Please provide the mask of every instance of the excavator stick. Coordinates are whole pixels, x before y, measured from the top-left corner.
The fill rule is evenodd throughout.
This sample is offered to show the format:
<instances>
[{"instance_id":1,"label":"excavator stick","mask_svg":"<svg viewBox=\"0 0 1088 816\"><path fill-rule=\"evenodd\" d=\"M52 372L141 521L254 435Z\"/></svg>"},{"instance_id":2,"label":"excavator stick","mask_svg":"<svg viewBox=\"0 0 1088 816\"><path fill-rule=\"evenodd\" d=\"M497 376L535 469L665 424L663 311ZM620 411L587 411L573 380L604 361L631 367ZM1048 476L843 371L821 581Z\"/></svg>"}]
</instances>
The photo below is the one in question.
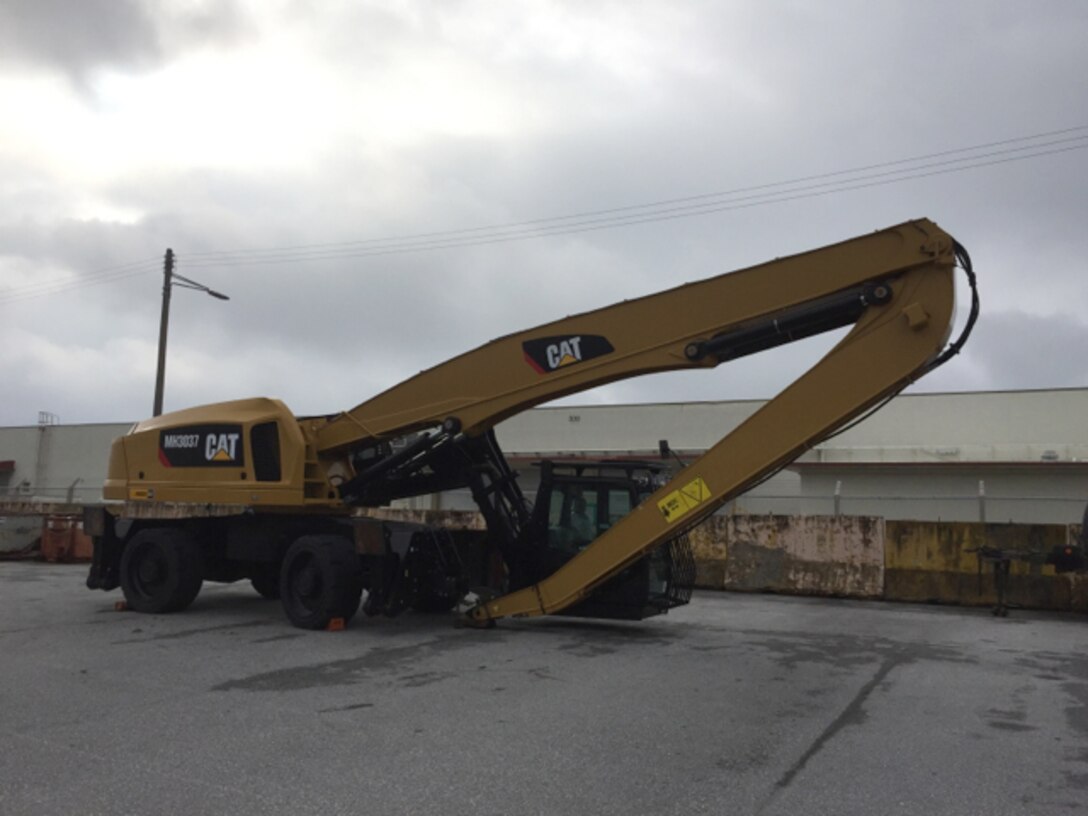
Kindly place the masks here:
<instances>
[{"instance_id":1,"label":"excavator stick","mask_svg":"<svg viewBox=\"0 0 1088 816\"><path fill-rule=\"evenodd\" d=\"M936 236L924 261L900 273L881 276L842 295L825 296L817 304L787 309L783 317L746 323L732 331L724 329L711 339L691 341L684 351L694 362L711 355L715 363L794 339L838 326L845 315L857 318L854 328L816 365L718 443L683 470L552 575L531 586L477 605L468 614L479 625L506 616L530 616L558 612L581 600L612 575L667 540L699 523L722 505L747 490L844 425L895 394L946 357L941 354L949 337L953 318L955 245Z\"/></svg>"}]
</instances>

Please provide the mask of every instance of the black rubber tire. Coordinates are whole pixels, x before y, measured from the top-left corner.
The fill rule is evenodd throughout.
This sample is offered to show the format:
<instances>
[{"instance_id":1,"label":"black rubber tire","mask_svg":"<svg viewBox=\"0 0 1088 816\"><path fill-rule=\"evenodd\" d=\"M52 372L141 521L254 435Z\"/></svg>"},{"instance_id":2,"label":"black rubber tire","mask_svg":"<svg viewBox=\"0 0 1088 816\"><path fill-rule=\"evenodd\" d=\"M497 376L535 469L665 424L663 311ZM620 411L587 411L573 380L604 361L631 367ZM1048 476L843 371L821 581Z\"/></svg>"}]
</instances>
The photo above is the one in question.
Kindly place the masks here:
<instances>
[{"instance_id":1,"label":"black rubber tire","mask_svg":"<svg viewBox=\"0 0 1088 816\"><path fill-rule=\"evenodd\" d=\"M342 618L346 623L354 616L359 607L362 590L362 577L358 558L353 545L348 539L335 535L308 535L297 539L288 550L283 561L280 576L280 596L285 613L294 626L312 630L325 629L333 618Z\"/></svg>"},{"instance_id":2,"label":"black rubber tire","mask_svg":"<svg viewBox=\"0 0 1088 816\"><path fill-rule=\"evenodd\" d=\"M280 583L278 573L274 565L270 565L267 570L263 570L252 575L250 579L251 584L255 591L263 598L267 600L280 600Z\"/></svg>"},{"instance_id":3,"label":"black rubber tire","mask_svg":"<svg viewBox=\"0 0 1088 816\"><path fill-rule=\"evenodd\" d=\"M194 538L183 530L171 528L154 528L138 532L126 545L120 562L120 584L129 608L140 612L156 614L178 612L188 607L197 596L203 583L201 550Z\"/></svg>"}]
</instances>

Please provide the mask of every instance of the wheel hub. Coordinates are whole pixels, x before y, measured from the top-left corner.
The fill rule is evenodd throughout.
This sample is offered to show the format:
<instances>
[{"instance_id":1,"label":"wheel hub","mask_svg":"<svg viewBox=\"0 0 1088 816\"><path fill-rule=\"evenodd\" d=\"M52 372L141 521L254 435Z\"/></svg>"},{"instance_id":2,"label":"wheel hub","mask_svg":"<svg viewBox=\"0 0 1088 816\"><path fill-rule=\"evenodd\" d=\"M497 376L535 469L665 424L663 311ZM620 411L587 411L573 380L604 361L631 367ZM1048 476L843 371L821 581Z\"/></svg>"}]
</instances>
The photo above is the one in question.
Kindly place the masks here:
<instances>
[{"instance_id":1,"label":"wheel hub","mask_svg":"<svg viewBox=\"0 0 1088 816\"><path fill-rule=\"evenodd\" d=\"M307 600L311 600L319 596L321 589L321 578L317 569L312 565L308 565L298 573L295 585L297 594L302 598Z\"/></svg>"},{"instance_id":2,"label":"wheel hub","mask_svg":"<svg viewBox=\"0 0 1088 816\"><path fill-rule=\"evenodd\" d=\"M141 584L148 585L154 585L160 583L163 577L163 570L157 559L152 557L148 557L141 560L137 569L137 576Z\"/></svg>"}]
</instances>

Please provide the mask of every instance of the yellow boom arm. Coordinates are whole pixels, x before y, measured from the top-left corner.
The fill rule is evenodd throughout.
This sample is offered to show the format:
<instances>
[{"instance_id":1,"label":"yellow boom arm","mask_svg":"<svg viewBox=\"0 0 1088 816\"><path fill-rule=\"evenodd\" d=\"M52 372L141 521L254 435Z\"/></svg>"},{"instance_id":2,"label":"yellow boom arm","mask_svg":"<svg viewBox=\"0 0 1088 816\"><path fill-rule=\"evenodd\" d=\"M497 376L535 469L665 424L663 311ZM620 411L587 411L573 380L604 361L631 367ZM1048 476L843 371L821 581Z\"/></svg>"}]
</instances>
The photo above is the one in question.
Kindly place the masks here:
<instances>
[{"instance_id":1,"label":"yellow boom arm","mask_svg":"<svg viewBox=\"0 0 1088 816\"><path fill-rule=\"evenodd\" d=\"M961 247L933 222L921 219L833 245L575 316L494 341L422 373L315 428L315 447L323 458L333 458L358 445L441 425L448 435L478 436L509 416L546 401L620 379L668 370L702 368L851 323L854 328L815 366L551 576L531 586L477 606L469 615L480 623L509 615L535 615L559 611L586 597L598 585L641 556L699 521L846 423L903 388L934 365L949 339L954 311L954 269Z\"/></svg>"},{"instance_id":2,"label":"yellow boom arm","mask_svg":"<svg viewBox=\"0 0 1088 816\"><path fill-rule=\"evenodd\" d=\"M689 356L687 347L745 325L758 325L772 317L874 281L882 281L922 267L936 266L949 276L954 262L952 238L933 223L922 219L844 242L592 311L500 338L421 373L334 418L316 431L318 452L329 453L357 445L369 439L382 439L441 424L446 418L456 418L465 433L473 436L532 406L613 381L661 371L717 366L722 359L713 355ZM948 327L943 321L934 345L938 348ZM798 337L783 335L781 343Z\"/></svg>"}]
</instances>

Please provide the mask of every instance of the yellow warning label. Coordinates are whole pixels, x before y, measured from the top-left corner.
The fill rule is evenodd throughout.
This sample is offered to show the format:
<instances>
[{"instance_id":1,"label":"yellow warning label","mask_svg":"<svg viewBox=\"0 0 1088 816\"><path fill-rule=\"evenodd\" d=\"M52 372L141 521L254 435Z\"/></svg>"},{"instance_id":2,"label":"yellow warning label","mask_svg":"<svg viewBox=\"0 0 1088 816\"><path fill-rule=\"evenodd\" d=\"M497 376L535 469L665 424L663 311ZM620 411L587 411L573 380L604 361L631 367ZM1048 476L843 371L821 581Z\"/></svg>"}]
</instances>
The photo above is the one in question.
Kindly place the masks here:
<instances>
[{"instance_id":1,"label":"yellow warning label","mask_svg":"<svg viewBox=\"0 0 1088 816\"><path fill-rule=\"evenodd\" d=\"M710 498L710 490L702 478L697 478L684 487L674 491L658 502L658 506L666 521L671 523L679 519L697 506Z\"/></svg>"},{"instance_id":2,"label":"yellow warning label","mask_svg":"<svg viewBox=\"0 0 1088 816\"><path fill-rule=\"evenodd\" d=\"M152 490L145 488L130 488L129 494L129 498L133 500L145 500L152 499L154 494Z\"/></svg>"}]
</instances>

